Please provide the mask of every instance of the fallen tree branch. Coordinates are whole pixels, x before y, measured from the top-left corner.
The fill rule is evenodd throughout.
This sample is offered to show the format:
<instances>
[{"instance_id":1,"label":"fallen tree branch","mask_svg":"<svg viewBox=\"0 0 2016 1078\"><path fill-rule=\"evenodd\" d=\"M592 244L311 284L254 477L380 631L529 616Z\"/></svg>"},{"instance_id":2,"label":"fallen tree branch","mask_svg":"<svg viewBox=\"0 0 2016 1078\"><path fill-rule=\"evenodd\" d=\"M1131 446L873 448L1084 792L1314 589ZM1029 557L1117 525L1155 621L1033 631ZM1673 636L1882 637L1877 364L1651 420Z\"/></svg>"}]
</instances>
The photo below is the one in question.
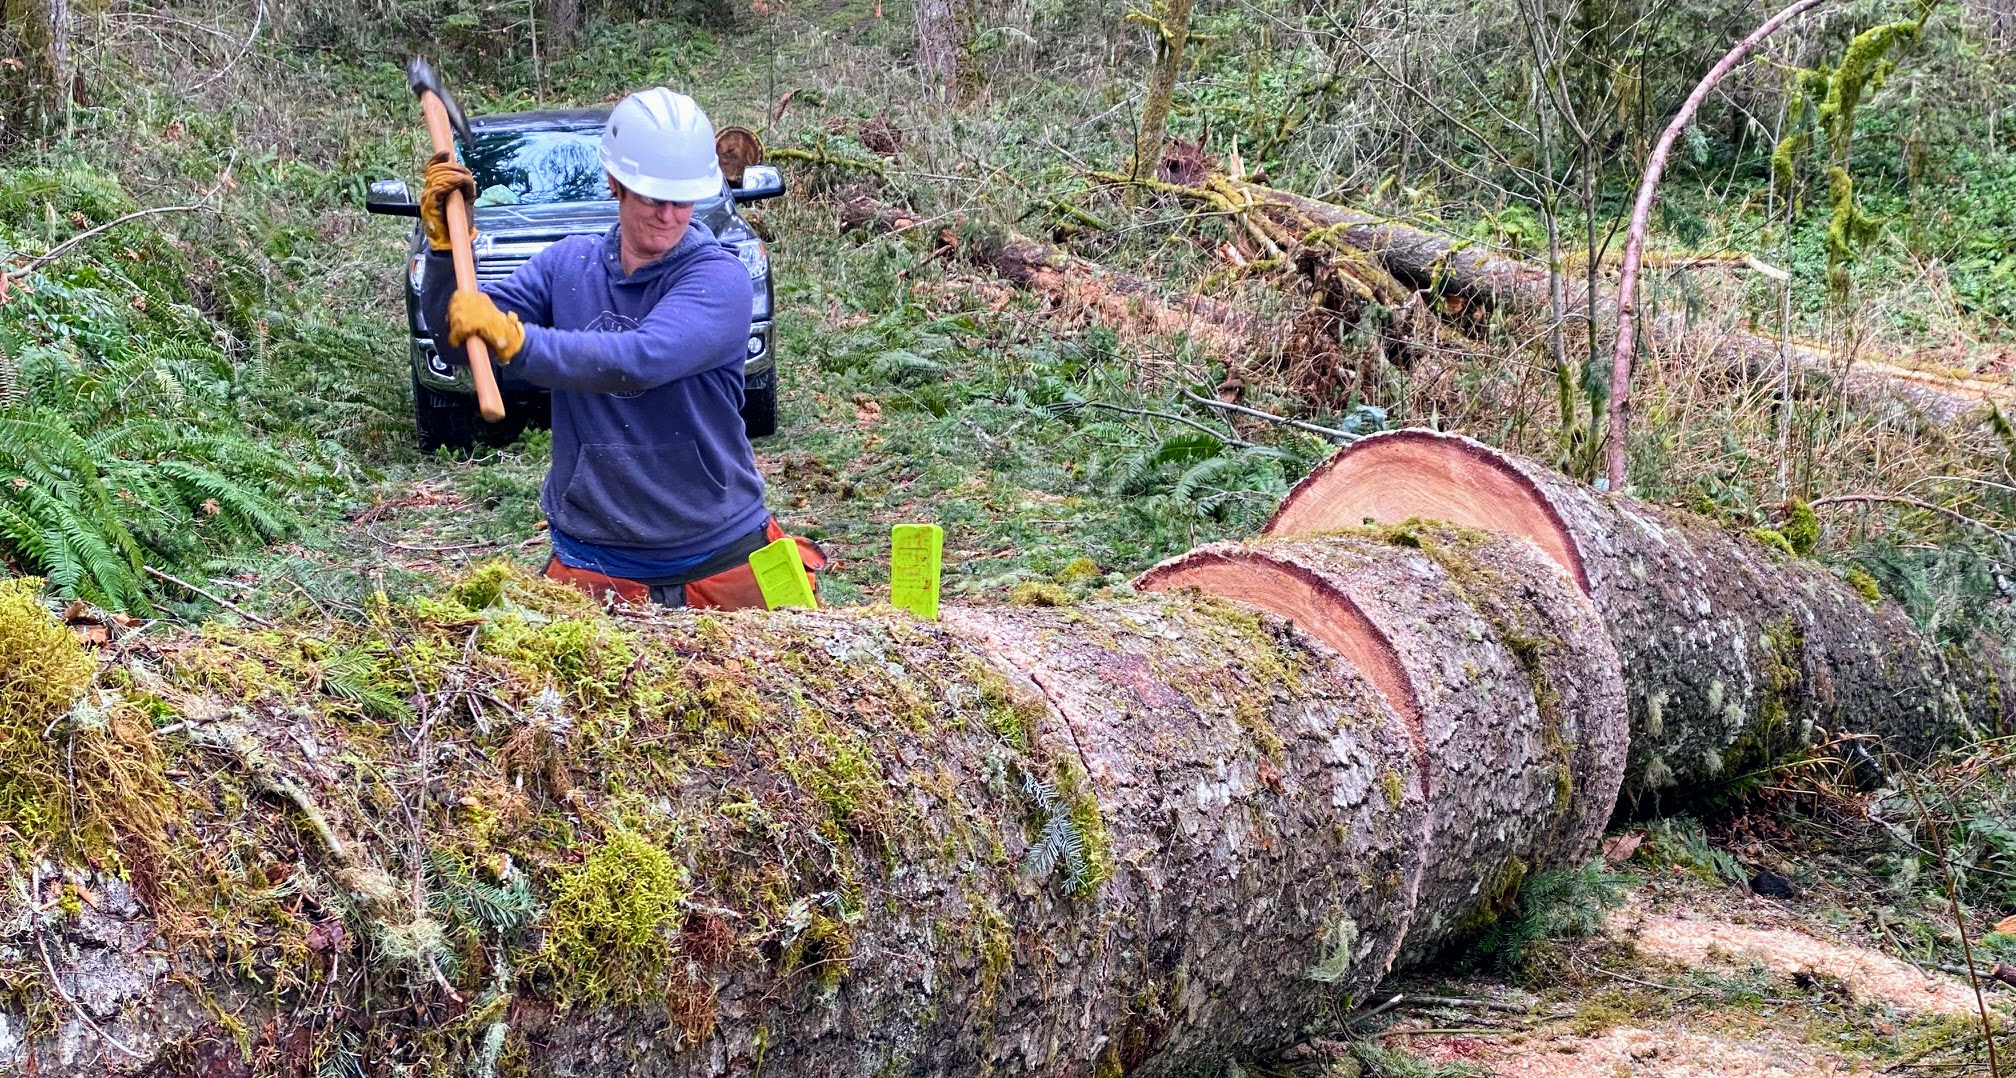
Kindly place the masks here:
<instances>
[{"instance_id":1,"label":"fallen tree branch","mask_svg":"<svg viewBox=\"0 0 2016 1078\"><path fill-rule=\"evenodd\" d=\"M5 274L6 280L18 280L66 253L75 247L95 236L125 223L154 215L177 212L188 212L208 208L203 202L185 205L154 207L126 214L74 236L39 256Z\"/></svg>"},{"instance_id":2,"label":"fallen tree branch","mask_svg":"<svg viewBox=\"0 0 2016 1078\"><path fill-rule=\"evenodd\" d=\"M1239 448L1252 448L1256 444L1233 436L1229 436L1193 419L1171 413L1123 406L1097 401L1086 401L1083 406L1133 415L1163 419L1191 427L1218 439L1228 445Z\"/></svg>"},{"instance_id":3,"label":"fallen tree branch","mask_svg":"<svg viewBox=\"0 0 2016 1078\"><path fill-rule=\"evenodd\" d=\"M1961 524L1982 530L2006 545L2011 541L2009 536L1985 522L1969 516L1949 507L1902 495L1871 493L1852 493L1821 497L1808 504L1815 509L1838 504L1898 504L1946 516Z\"/></svg>"},{"instance_id":4,"label":"fallen tree branch","mask_svg":"<svg viewBox=\"0 0 2016 1078\"><path fill-rule=\"evenodd\" d=\"M1347 443L1364 436L1340 430L1282 416L1246 406L1203 397L1186 388L1182 392L1187 399L1211 408L1239 413L1272 422L1293 427L1337 439Z\"/></svg>"},{"instance_id":5,"label":"fallen tree branch","mask_svg":"<svg viewBox=\"0 0 2016 1078\"><path fill-rule=\"evenodd\" d=\"M271 628L274 623L245 609L213 592L169 574L149 565L143 565L142 569L146 573L165 582L177 585L192 593L200 596L253 622Z\"/></svg>"},{"instance_id":6,"label":"fallen tree branch","mask_svg":"<svg viewBox=\"0 0 2016 1078\"><path fill-rule=\"evenodd\" d=\"M805 149L787 147L765 150L767 159L797 161L817 166L846 168L869 172L879 176L886 176L886 168L883 162L832 154L820 148Z\"/></svg>"},{"instance_id":7,"label":"fallen tree branch","mask_svg":"<svg viewBox=\"0 0 2016 1078\"><path fill-rule=\"evenodd\" d=\"M131 212L78 234L28 262L0 276L0 280L10 281L20 279L93 237L128 222L160 214L211 209L210 200L230 182L230 175L235 162L235 152L214 186L195 203L184 205L153 207Z\"/></svg>"}]
</instances>

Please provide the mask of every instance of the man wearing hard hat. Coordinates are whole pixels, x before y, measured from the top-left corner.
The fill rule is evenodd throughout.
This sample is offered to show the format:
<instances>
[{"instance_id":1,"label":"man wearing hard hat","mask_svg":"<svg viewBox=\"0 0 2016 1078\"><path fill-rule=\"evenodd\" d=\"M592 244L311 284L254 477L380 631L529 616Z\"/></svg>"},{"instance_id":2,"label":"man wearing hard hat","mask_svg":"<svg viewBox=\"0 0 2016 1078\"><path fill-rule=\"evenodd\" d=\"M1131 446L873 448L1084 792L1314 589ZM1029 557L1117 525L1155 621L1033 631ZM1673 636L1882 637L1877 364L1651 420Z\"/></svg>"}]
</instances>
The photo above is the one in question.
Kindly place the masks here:
<instances>
[{"instance_id":1,"label":"man wearing hard hat","mask_svg":"<svg viewBox=\"0 0 2016 1078\"><path fill-rule=\"evenodd\" d=\"M784 534L764 504L765 487L742 422L743 364L753 302L747 269L693 214L694 204L723 190L712 124L692 98L657 87L627 96L609 115L598 154L619 207L618 223L600 236L571 236L548 247L506 279L472 291L455 291L444 207L449 191L476 197L473 175L446 153L430 159L419 205L431 252L422 284L425 324L446 329L436 348L453 362L467 362L461 345L476 336L527 382L552 390L553 459L540 497L554 548L545 573L601 597L638 603L730 609L764 605L747 562L749 554ZM816 547L799 540L808 570L824 565Z\"/></svg>"}]
</instances>

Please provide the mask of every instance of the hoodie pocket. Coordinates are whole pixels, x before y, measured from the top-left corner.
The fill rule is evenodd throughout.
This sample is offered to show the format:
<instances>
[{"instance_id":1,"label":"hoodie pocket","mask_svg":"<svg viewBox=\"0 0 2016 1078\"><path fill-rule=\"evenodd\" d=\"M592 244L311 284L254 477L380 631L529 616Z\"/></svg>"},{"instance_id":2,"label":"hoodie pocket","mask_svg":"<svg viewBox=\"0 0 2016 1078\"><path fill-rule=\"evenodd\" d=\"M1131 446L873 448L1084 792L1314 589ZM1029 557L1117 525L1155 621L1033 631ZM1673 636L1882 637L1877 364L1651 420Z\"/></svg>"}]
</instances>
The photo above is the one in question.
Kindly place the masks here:
<instances>
[{"instance_id":1,"label":"hoodie pocket","mask_svg":"<svg viewBox=\"0 0 2016 1078\"><path fill-rule=\"evenodd\" d=\"M562 499L562 518L555 522L570 536L593 544L639 547L669 546L710 531L741 507L726 505L726 489L705 465L696 442L690 441L652 446L581 444Z\"/></svg>"}]
</instances>

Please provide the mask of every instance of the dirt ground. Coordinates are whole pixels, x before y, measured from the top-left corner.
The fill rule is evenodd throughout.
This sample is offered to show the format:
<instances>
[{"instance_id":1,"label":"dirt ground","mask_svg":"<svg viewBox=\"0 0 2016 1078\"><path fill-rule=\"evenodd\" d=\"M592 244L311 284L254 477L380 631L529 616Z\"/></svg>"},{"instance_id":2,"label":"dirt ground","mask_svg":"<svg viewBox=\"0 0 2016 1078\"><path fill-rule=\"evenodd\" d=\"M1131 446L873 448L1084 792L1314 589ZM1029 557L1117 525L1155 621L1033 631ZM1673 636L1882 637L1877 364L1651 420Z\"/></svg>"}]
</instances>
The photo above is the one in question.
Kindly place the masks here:
<instances>
[{"instance_id":1,"label":"dirt ground","mask_svg":"<svg viewBox=\"0 0 2016 1078\"><path fill-rule=\"evenodd\" d=\"M1858 911L1816 901L1779 901L1688 880L1655 878L1639 884L1609 919L1606 935L1549 953L1522 985L1484 976L1388 986L1409 998L1392 1008L1405 1016L1376 1035L1385 1047L1405 1050L1430 1064L1508 1078L1777 1078L1989 1074L1979 1006L1966 978L1920 968L1886 951L1880 940L1854 938ZM2010 1014L2016 1010L2016 990L1985 980L1983 994L2008 1074ZM1435 1004L1433 996L1458 997L1462 1002Z\"/></svg>"}]
</instances>

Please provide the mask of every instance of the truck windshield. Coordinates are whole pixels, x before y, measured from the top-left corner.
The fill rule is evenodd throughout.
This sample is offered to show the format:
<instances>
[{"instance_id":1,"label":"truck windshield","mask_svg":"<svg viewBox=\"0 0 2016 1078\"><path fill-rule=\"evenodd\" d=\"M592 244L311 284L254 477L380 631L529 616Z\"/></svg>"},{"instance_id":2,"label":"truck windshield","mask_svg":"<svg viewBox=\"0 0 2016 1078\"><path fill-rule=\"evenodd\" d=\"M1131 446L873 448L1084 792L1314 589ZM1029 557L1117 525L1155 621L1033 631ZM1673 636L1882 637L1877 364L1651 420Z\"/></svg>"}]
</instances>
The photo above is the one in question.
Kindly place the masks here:
<instances>
[{"instance_id":1,"label":"truck windshield","mask_svg":"<svg viewBox=\"0 0 2016 1078\"><path fill-rule=\"evenodd\" d=\"M600 127L535 130L511 130L478 132L473 146L465 146L464 160L475 176L479 194L475 205L536 205L573 202L605 201L611 198L598 157Z\"/></svg>"}]
</instances>

